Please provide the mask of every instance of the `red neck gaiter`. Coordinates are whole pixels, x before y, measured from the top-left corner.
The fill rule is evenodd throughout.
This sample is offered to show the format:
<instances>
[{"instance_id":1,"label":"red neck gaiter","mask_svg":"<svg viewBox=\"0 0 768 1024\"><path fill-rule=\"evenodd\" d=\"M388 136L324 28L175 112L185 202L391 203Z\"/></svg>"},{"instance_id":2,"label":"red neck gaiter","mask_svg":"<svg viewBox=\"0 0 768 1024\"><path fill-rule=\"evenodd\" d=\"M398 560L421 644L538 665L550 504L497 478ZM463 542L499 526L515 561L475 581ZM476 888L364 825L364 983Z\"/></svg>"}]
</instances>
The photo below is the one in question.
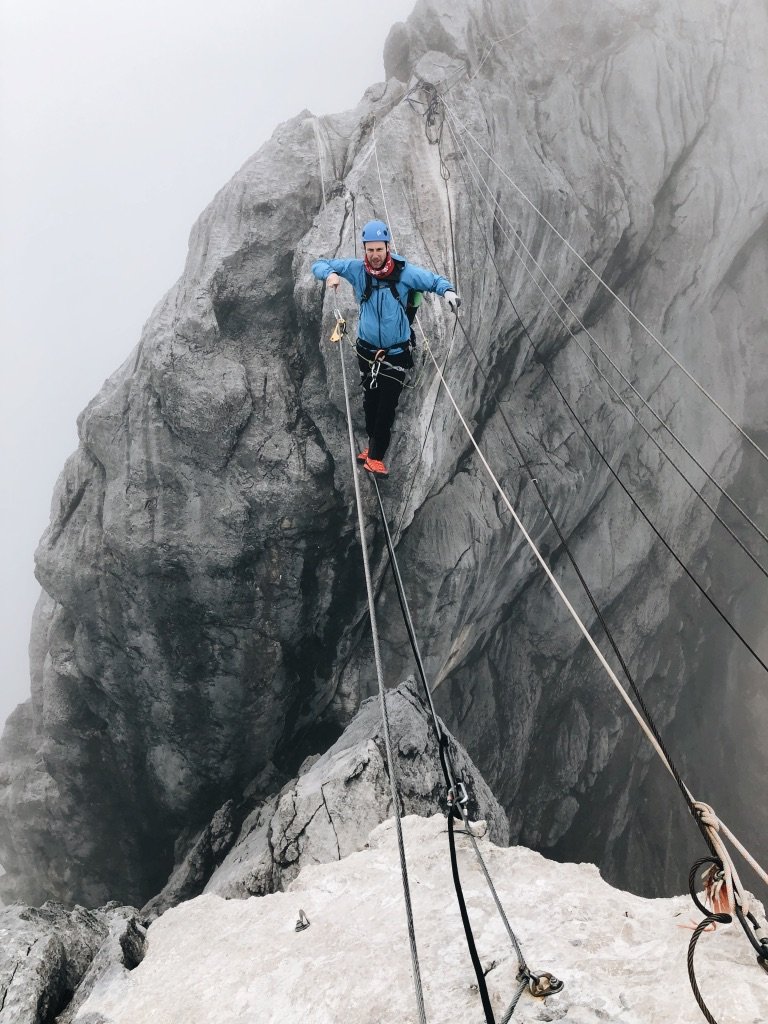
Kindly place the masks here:
<instances>
[{"instance_id":1,"label":"red neck gaiter","mask_svg":"<svg viewBox=\"0 0 768 1024\"><path fill-rule=\"evenodd\" d=\"M376 270L369 264L367 258L364 261L365 270L371 275L376 278L386 278L394 271L394 262L391 253L388 253L387 260L381 269Z\"/></svg>"}]
</instances>

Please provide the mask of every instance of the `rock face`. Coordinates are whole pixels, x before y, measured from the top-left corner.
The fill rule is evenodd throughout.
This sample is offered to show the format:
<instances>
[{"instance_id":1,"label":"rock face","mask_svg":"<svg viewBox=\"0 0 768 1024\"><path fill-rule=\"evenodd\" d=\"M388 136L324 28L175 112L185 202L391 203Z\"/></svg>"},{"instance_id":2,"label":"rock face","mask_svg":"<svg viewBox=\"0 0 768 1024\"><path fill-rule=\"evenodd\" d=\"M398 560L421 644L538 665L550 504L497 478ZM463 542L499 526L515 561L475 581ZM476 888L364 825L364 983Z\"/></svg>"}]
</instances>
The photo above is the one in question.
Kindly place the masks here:
<instances>
[{"instance_id":1,"label":"rock face","mask_svg":"<svg viewBox=\"0 0 768 1024\"><path fill-rule=\"evenodd\" d=\"M168 912L149 928L147 956L133 973L102 980L74 1019L81 1024L139 1024L156 1018L167 1024L242 1024L255 1020L341 1024L351 1021L398 1023L417 1019L394 828L391 821L372 832L368 849L341 862L305 868L286 892L246 901L227 901L207 894ZM524 848L500 849L484 839L479 844L531 970L552 972L566 983L562 992L543 1001L524 993L514 1013L514 1021L619 1022L626 1024L697 1024L702 1019L688 983L686 964L691 902L687 897L648 900L609 888L592 865L556 864ZM483 1015L452 886L443 817L408 818L403 822L427 1020L436 1024L481 1020ZM765 978L740 931L719 929L701 940L695 960L705 999L718 1020L757 1024L765 1020ZM516 990L517 961L467 839L457 840L463 885L496 1018L500 1021ZM301 909L309 918L310 926L298 934L294 929Z\"/></svg>"},{"instance_id":2,"label":"rock face","mask_svg":"<svg viewBox=\"0 0 768 1024\"><path fill-rule=\"evenodd\" d=\"M305 865L341 859L364 848L369 832L393 813L379 700L368 699L337 742L321 757L308 759L297 777L285 785L279 794L257 803L245 817L238 834L233 831L233 816L239 813L229 803L216 814L161 893L144 908L141 916L153 918L185 899L205 891L229 898L244 898L284 889ZM412 679L387 694L388 717L397 759L396 767L403 813L429 816L439 807L447 808L444 778L440 769L438 746L427 707ZM456 776L464 781L473 813L487 822L490 837L497 843L508 844L509 830L505 813L462 748L446 732L447 748Z\"/></svg>"},{"instance_id":3,"label":"rock face","mask_svg":"<svg viewBox=\"0 0 768 1024\"><path fill-rule=\"evenodd\" d=\"M133 908L111 905L94 912L79 907L69 910L58 904L45 903L40 909L14 905L0 911L0 1020L5 1024L48 1024L56 1018L57 1024L69 1024L78 1008L104 973L109 969L114 973L134 969L143 957L145 950L145 931L136 918L136 912Z\"/></svg>"},{"instance_id":4,"label":"rock face","mask_svg":"<svg viewBox=\"0 0 768 1024\"><path fill-rule=\"evenodd\" d=\"M479 372L459 331L446 366L449 384L524 521L590 625L594 617L513 447L496 396L695 794L718 805L728 796L727 820L750 846L768 827L768 806L756 797L765 776L768 704L762 671L666 552L612 477L549 382L550 370L604 455L696 577L758 649L765 649L765 581L613 396L562 324L561 316L620 390L627 389L532 264L517 257L517 233L592 335L720 483L761 522L764 463L521 198L501 168L749 432L766 438L763 281L768 263L768 149L761 87L768 67L768 13L760 0L598 0L584 19L583 4L420 0L410 20L393 31L386 49L387 78L346 114L318 119L305 111L283 126L216 197L193 229L185 273L149 318L139 345L79 418L80 446L62 472L36 562L43 593L32 629L32 698L9 719L0 749L0 856L3 892L37 902L50 894L95 905L111 897L139 905L160 890L173 866L178 836L194 834L271 764L283 780L336 739L374 685L353 512L337 348L322 343L330 312L308 267L316 256L354 254L356 230L369 216L389 215L401 253L453 276L464 299L463 320L488 377ZM452 408L426 368L420 388L403 398L385 501L398 530L398 552L440 710L511 816L512 838L561 857L594 859L609 878L644 892L679 890L699 843L677 800L489 486ZM375 527L370 533L389 686L413 670ZM648 428L751 546L746 526L646 412ZM422 80L447 91L441 157L424 132ZM443 310L427 301L420 320L437 354L448 354L451 334ZM494 221L488 195L505 210Z\"/></svg>"}]
</instances>

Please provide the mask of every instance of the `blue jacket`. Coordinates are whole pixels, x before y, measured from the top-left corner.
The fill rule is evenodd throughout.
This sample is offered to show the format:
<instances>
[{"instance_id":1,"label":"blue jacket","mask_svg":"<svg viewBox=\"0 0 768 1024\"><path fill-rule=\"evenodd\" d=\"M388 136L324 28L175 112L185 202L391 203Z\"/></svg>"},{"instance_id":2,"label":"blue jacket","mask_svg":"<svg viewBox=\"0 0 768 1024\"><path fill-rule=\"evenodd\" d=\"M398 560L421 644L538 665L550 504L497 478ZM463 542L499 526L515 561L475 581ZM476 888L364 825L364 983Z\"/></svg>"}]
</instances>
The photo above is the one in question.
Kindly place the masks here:
<instances>
[{"instance_id":1,"label":"blue jacket","mask_svg":"<svg viewBox=\"0 0 768 1024\"><path fill-rule=\"evenodd\" d=\"M367 282L363 259L344 259L318 260L311 266L315 277L324 281L333 271L352 284L357 302L361 303L358 326L358 337L373 347L389 350L394 354L403 349L410 339L410 327L405 310L410 291L434 292L442 296L448 291L455 291L454 287L447 279L419 266L409 264L392 252L393 258L403 264L399 281L395 284L400 300L395 299L388 280L374 278L370 300L361 302Z\"/></svg>"}]
</instances>

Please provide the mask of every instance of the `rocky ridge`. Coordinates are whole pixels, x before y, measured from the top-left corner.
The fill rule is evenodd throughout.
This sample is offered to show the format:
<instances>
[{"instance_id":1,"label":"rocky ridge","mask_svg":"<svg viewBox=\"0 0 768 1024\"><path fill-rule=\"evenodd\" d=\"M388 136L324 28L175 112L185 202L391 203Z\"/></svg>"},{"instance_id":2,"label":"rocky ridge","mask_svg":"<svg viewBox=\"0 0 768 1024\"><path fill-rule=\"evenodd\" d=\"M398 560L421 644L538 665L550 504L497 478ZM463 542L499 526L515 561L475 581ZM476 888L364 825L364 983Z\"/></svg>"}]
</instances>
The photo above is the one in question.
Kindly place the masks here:
<instances>
[{"instance_id":1,"label":"rocky ridge","mask_svg":"<svg viewBox=\"0 0 768 1024\"><path fill-rule=\"evenodd\" d=\"M111 904L93 912L79 906L69 910L60 904L47 902L40 908L16 906L0 909L0 1022L6 1024L69 1024L104 972L129 972L141 962L146 950L146 931L135 909Z\"/></svg>"},{"instance_id":2,"label":"rocky ridge","mask_svg":"<svg viewBox=\"0 0 768 1024\"><path fill-rule=\"evenodd\" d=\"M365 848L369 831L392 814L379 700L367 700L340 738L324 755L307 759L297 776L271 797L277 779L273 767L260 775L238 801L229 800L198 834L181 837L176 845L177 864L164 888L141 911L111 904L94 911L46 903L39 909L16 905L0 910L0 1024L57 1024L71 1024L103 974L114 980L134 970L145 956L147 927L164 913L204 892L238 900L285 890L304 867L341 859ZM386 695L389 721L396 740L398 786L403 813L429 815L447 803L431 716L411 679ZM486 819L486 832L500 843L509 842L506 816L465 752L446 731L446 751L456 771L463 777L473 811Z\"/></svg>"},{"instance_id":3,"label":"rocky ridge","mask_svg":"<svg viewBox=\"0 0 768 1024\"><path fill-rule=\"evenodd\" d=\"M767 608L754 571L606 390L542 297L471 181L481 171L518 231L583 321L703 462L759 518L759 462L517 195L498 168L509 168L520 187L751 432L766 437L763 279L768 263L768 146L760 88L768 67L768 14L759 0L597 0L586 19L575 0L545 5L420 0L408 22L393 29L385 54L387 77L344 114L319 119L305 111L284 125L218 194L194 227L184 274L153 311L136 349L79 417L80 446L63 470L35 563L43 591L32 628L32 697L9 718L0 746L0 852L5 898L141 904L155 896L215 815L255 780L269 778L273 798L308 756L328 749L375 686L358 561L337 351L320 341L330 313L308 268L316 256L354 253L357 226L383 211L372 132L399 250L413 260L449 270L464 297L463 320L489 375L488 383L459 341L451 348L448 381L525 522L570 592L576 585L492 399L498 396L695 794L728 807L727 820L750 846L766 829L766 802L755 798L765 774L766 691L756 666L664 553L553 392L541 363L560 381L604 453L685 559L760 648ZM596 860L607 877L645 892L678 891L699 841L679 805L485 482L449 403L429 374L402 404L386 501L398 531L398 550L440 711L510 815L511 838L563 858ZM411 672L406 640L384 572L381 538L370 526L389 684ZM446 90L450 107L499 164L444 128L444 183L437 150L425 137L422 80ZM439 355L451 345L444 313L427 302L420 320ZM540 352L533 353L497 279L487 245ZM225 815L204 846L231 834Z\"/></svg>"},{"instance_id":4,"label":"rocky ridge","mask_svg":"<svg viewBox=\"0 0 768 1024\"><path fill-rule=\"evenodd\" d=\"M133 973L104 977L74 1018L80 1024L140 1024L155 1017L167 1024L239 1024L256 1019L337 1024L353 1021L387 1024L417 1019L400 885L400 869L392 821L373 830L365 850L336 863L305 867L286 892L245 901L228 901L206 894L168 912L148 929L148 955ZM609 1021L624 1024L697 1024L702 1018L687 983L686 951L690 935L689 898L648 900L609 888L592 865L557 864L523 848L501 849L483 837L478 841L531 969L553 973L566 982L562 992L543 1001L524 993L512 1019L523 1022L560 1021L587 1024ZM482 1010L452 888L443 817L403 819L427 1020L435 1023L482 1020ZM708 1004L722 1024L760 1024L765 1018L765 980L740 933L720 928L697 948L697 968ZM466 837L456 839L464 887L496 1020L501 1020L516 990L517 961ZM303 909L310 926L298 933L294 925ZM729 978L727 986L712 980Z\"/></svg>"},{"instance_id":5,"label":"rocky ridge","mask_svg":"<svg viewBox=\"0 0 768 1024\"><path fill-rule=\"evenodd\" d=\"M295 778L287 782L277 794L264 797L271 787L262 779L248 790L239 804L229 801L191 842L190 850L178 864L163 890L144 907L142 917L150 920L177 903L207 891L230 899L259 896L286 888L304 865L341 859L363 848L369 831L393 813L379 698L368 699L339 739L325 754L308 758ZM397 759L398 790L404 813L431 816L437 807L447 811L446 788L440 766L438 745L429 711L412 679L387 694L388 717ZM448 755L457 774L463 779L473 812L485 820L493 841L505 845L510 841L507 817L465 751L444 728Z\"/></svg>"}]
</instances>

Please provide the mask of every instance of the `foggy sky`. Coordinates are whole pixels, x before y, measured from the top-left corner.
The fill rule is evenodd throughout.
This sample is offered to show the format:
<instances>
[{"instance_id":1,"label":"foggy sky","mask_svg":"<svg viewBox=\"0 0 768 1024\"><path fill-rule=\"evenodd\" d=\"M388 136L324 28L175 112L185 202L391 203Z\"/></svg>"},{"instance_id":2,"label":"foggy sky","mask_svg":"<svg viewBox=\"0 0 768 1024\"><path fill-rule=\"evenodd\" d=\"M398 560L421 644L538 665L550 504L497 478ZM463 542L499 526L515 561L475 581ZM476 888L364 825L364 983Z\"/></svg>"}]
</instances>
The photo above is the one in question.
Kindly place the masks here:
<instances>
[{"instance_id":1,"label":"foggy sky","mask_svg":"<svg viewBox=\"0 0 768 1024\"><path fill-rule=\"evenodd\" d=\"M66 459L77 446L76 416L138 341L143 322L183 269L189 230L213 195L282 122L306 107L318 115L353 107L366 87L383 79L382 49L390 25L408 16L415 0L387 0L387 4L246 0L158 0L69 0L0 0L0 331L3 361L0 388L0 537L3 572L0 657L0 723L30 693L27 648L32 611L40 589L33 576L33 552L46 525L54 483Z\"/></svg>"}]
</instances>

